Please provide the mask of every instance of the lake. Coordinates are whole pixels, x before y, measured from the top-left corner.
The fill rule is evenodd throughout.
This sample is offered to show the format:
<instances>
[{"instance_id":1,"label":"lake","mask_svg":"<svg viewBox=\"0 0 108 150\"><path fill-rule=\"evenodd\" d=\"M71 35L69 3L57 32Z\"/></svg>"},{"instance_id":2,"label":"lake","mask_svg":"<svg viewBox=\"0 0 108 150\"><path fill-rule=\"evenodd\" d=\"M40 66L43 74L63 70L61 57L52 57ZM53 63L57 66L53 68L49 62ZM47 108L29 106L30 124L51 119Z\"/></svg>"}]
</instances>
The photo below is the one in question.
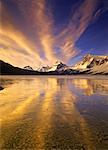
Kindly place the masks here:
<instances>
[{"instance_id":1,"label":"lake","mask_svg":"<svg viewBox=\"0 0 108 150\"><path fill-rule=\"evenodd\" d=\"M68 150L66 149L73 150L108 150L108 76L81 76L77 75L75 76L0 76L0 86L4 88L4 89L0 91L0 113L1 117L0 130L0 137L1 149L6 150L42 150L40 149L47 150Z\"/></svg>"}]
</instances>

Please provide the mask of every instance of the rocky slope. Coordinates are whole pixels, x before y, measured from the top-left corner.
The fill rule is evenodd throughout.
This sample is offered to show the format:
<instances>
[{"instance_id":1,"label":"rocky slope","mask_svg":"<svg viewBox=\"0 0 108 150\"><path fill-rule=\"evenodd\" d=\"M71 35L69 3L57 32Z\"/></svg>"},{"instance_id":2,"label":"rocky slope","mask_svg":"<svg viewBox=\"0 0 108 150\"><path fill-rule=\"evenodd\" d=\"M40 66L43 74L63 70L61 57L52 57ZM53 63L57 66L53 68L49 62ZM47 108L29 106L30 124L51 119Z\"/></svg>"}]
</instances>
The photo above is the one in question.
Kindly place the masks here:
<instances>
[{"instance_id":1,"label":"rocky slope","mask_svg":"<svg viewBox=\"0 0 108 150\"><path fill-rule=\"evenodd\" d=\"M108 62L104 62L106 63L96 66L92 67L89 72L89 73L94 74L108 74Z\"/></svg>"},{"instance_id":2,"label":"rocky slope","mask_svg":"<svg viewBox=\"0 0 108 150\"><path fill-rule=\"evenodd\" d=\"M82 73L84 72L92 74L108 74L108 56L101 56L93 55L87 54L89 55L84 56L83 60L77 64L73 67L72 68L72 69L77 70Z\"/></svg>"}]
</instances>

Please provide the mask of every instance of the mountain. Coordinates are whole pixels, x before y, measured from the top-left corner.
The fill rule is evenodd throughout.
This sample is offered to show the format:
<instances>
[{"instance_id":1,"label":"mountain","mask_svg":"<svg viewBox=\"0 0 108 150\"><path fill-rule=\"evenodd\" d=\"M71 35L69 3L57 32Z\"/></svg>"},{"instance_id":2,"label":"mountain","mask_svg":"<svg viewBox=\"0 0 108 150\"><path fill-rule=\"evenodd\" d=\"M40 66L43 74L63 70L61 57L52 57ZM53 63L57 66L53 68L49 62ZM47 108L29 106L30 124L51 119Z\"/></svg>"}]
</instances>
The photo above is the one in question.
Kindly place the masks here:
<instances>
[{"instance_id":1,"label":"mountain","mask_svg":"<svg viewBox=\"0 0 108 150\"><path fill-rule=\"evenodd\" d=\"M37 71L42 72L49 72L47 71L51 68L48 66L45 66L38 68Z\"/></svg>"},{"instance_id":2,"label":"mountain","mask_svg":"<svg viewBox=\"0 0 108 150\"><path fill-rule=\"evenodd\" d=\"M84 56L83 60L74 66L74 69L84 69L91 68L95 66L101 66L99 65L106 63L104 62L108 62L108 56L99 56L88 54L85 56Z\"/></svg>"},{"instance_id":3,"label":"mountain","mask_svg":"<svg viewBox=\"0 0 108 150\"><path fill-rule=\"evenodd\" d=\"M22 69L28 70L32 70L33 72L33 68L29 66L26 66Z\"/></svg>"},{"instance_id":4,"label":"mountain","mask_svg":"<svg viewBox=\"0 0 108 150\"><path fill-rule=\"evenodd\" d=\"M108 62L106 62L100 65L96 66L95 66L90 69L89 73L94 74L107 74L108 76Z\"/></svg>"},{"instance_id":5,"label":"mountain","mask_svg":"<svg viewBox=\"0 0 108 150\"><path fill-rule=\"evenodd\" d=\"M54 65L50 66L44 66L38 69L37 71L42 72L50 72L55 71L59 72L65 70L68 66L67 65L62 63L63 62L56 61Z\"/></svg>"},{"instance_id":6,"label":"mountain","mask_svg":"<svg viewBox=\"0 0 108 150\"><path fill-rule=\"evenodd\" d=\"M65 70L68 66L67 65L62 63L63 62L56 61L54 65L51 67L50 68L48 71L59 71L57 72Z\"/></svg>"},{"instance_id":7,"label":"mountain","mask_svg":"<svg viewBox=\"0 0 108 150\"><path fill-rule=\"evenodd\" d=\"M82 61L81 61L78 63L73 67L72 68L72 69L77 70L79 70L80 73L83 72L81 73L85 72L93 74L107 74L108 72L108 56L100 56L88 54L87 55L83 57Z\"/></svg>"},{"instance_id":8,"label":"mountain","mask_svg":"<svg viewBox=\"0 0 108 150\"><path fill-rule=\"evenodd\" d=\"M0 74L7 75L62 75L85 74L101 74L108 75L108 56L99 56L93 55L87 54L89 55L84 56L82 60L74 66L72 67L70 67L63 63L58 61L53 65L51 66L47 66L39 68L35 71L29 66L25 66L24 69L23 69L16 67L13 66L7 63L0 60Z\"/></svg>"},{"instance_id":9,"label":"mountain","mask_svg":"<svg viewBox=\"0 0 108 150\"><path fill-rule=\"evenodd\" d=\"M15 67L1 60L0 61L0 74L3 75L32 75L41 74L39 72L30 70L22 69L18 67Z\"/></svg>"}]
</instances>

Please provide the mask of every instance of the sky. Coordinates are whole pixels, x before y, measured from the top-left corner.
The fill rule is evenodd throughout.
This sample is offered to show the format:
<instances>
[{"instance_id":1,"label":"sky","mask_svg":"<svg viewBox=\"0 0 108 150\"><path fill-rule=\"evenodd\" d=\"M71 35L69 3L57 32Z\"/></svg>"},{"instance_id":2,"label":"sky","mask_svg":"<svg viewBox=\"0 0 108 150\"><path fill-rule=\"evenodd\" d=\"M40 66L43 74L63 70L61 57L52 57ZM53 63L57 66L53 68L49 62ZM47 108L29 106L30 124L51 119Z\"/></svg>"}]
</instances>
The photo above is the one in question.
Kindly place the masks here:
<instances>
[{"instance_id":1,"label":"sky","mask_svg":"<svg viewBox=\"0 0 108 150\"><path fill-rule=\"evenodd\" d=\"M79 61L85 55L89 53L95 55L108 55L108 0L0 0L0 59L11 64L15 66L22 67L29 65L34 68L47 65L52 65L57 61L61 61L69 65L72 65Z\"/></svg>"}]
</instances>

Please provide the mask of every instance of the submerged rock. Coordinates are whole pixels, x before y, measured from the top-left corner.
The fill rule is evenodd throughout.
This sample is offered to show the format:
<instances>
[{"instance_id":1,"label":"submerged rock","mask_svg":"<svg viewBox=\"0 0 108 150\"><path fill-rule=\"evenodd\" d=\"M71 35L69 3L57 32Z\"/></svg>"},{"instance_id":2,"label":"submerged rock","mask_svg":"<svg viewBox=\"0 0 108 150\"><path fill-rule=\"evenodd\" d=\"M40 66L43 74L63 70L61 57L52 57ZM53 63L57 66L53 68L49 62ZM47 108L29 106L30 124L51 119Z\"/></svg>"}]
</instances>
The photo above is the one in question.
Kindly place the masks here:
<instances>
[{"instance_id":1,"label":"submerged rock","mask_svg":"<svg viewBox=\"0 0 108 150\"><path fill-rule=\"evenodd\" d=\"M3 90L4 88L0 86L0 90Z\"/></svg>"}]
</instances>

